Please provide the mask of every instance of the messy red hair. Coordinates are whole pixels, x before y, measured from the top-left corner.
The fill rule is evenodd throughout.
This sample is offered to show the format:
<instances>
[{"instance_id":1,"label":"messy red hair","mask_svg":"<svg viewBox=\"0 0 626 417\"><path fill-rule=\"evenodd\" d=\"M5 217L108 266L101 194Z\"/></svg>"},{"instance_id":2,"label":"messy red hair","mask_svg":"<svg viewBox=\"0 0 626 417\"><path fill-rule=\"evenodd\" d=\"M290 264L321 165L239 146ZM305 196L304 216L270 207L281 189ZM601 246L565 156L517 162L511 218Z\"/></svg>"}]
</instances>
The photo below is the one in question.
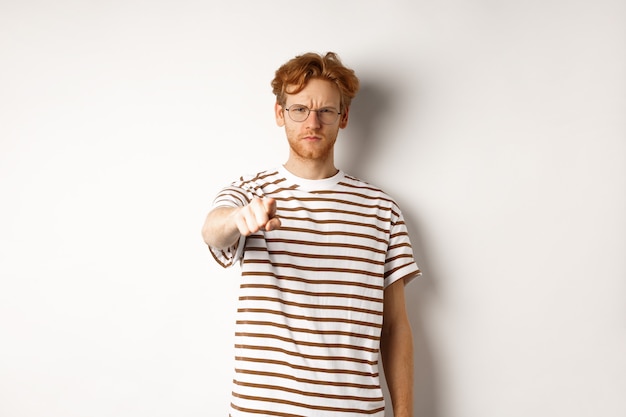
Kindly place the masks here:
<instances>
[{"instance_id":1,"label":"messy red hair","mask_svg":"<svg viewBox=\"0 0 626 417\"><path fill-rule=\"evenodd\" d=\"M305 88L310 79L321 79L329 81L335 84L339 89L341 96L341 105L342 109L348 107L358 91L359 87L359 81L353 70L348 68L343 65L336 53L328 52L323 56L316 53L307 53L295 57L284 64L276 71L275 76L271 84L277 101L280 105L284 105L286 101L286 94L296 94Z\"/></svg>"}]
</instances>

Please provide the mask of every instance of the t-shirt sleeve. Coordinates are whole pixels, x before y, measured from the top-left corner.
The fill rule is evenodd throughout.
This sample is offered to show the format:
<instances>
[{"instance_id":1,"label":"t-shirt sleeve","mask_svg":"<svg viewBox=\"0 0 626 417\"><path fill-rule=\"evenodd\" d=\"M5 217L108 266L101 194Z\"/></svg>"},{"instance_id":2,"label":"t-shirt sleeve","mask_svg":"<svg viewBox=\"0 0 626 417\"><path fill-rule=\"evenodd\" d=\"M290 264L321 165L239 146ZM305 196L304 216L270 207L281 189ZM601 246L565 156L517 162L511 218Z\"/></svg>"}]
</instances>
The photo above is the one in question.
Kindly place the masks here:
<instances>
[{"instance_id":1,"label":"t-shirt sleeve","mask_svg":"<svg viewBox=\"0 0 626 417\"><path fill-rule=\"evenodd\" d=\"M252 195L246 190L234 184L221 190L213 201L212 209L219 207L241 207L249 203ZM209 249L213 257L218 264L225 268L229 267L240 261L242 256L246 238L242 235L239 240L229 247L224 249L219 249L209 245Z\"/></svg>"},{"instance_id":2,"label":"t-shirt sleeve","mask_svg":"<svg viewBox=\"0 0 626 417\"><path fill-rule=\"evenodd\" d=\"M404 279L406 284L422 273L415 261L409 236L405 221L399 209L395 206L392 210L392 219L390 233L390 237L385 264L385 273L384 284L385 288L400 279Z\"/></svg>"}]
</instances>

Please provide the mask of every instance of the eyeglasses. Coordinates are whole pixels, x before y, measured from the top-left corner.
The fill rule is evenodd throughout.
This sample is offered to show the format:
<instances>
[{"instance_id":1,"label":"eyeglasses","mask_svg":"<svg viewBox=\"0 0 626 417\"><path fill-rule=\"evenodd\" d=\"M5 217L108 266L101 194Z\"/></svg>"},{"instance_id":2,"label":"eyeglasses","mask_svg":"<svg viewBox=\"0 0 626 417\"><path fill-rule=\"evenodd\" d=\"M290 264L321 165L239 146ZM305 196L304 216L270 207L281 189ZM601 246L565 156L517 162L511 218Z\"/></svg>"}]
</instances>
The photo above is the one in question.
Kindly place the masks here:
<instances>
[{"instance_id":1,"label":"eyeglasses","mask_svg":"<svg viewBox=\"0 0 626 417\"><path fill-rule=\"evenodd\" d=\"M335 123L341 113L334 108L330 107L326 107L315 110L310 109L303 105L298 104L294 104L289 107L290 108L284 109L288 112L290 119L296 122L304 122L309 116L311 112L316 112L319 120L322 124L330 125Z\"/></svg>"}]
</instances>

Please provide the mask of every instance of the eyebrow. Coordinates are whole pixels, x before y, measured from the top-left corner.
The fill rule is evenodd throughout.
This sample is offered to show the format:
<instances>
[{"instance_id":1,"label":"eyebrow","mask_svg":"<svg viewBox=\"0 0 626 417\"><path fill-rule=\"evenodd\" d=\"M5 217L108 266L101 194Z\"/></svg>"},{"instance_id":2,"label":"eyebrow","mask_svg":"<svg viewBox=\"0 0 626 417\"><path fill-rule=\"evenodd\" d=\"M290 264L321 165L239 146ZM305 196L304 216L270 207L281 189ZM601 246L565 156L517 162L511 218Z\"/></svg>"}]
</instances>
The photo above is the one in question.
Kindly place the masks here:
<instances>
[{"instance_id":1,"label":"eyebrow","mask_svg":"<svg viewBox=\"0 0 626 417\"><path fill-rule=\"evenodd\" d=\"M285 102L285 107L288 108L295 105L306 107L310 109L310 110L314 110L312 108L307 105L299 103L295 103L288 105ZM331 108L337 110L338 110L338 107L334 105L324 105L319 107L316 109Z\"/></svg>"}]
</instances>

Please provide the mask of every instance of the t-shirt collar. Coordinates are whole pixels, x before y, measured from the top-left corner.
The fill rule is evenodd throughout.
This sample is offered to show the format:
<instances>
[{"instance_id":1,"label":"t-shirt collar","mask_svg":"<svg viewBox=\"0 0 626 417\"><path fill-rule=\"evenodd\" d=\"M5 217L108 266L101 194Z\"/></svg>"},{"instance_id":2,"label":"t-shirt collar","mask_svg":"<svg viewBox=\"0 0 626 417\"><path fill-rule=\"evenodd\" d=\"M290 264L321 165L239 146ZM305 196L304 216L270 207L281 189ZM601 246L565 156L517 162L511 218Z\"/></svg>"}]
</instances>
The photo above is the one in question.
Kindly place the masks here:
<instances>
[{"instance_id":1,"label":"t-shirt collar","mask_svg":"<svg viewBox=\"0 0 626 417\"><path fill-rule=\"evenodd\" d=\"M345 175L343 171L339 170L334 176L318 180L304 179L293 174L281 165L278 170L287 180L289 182L298 186L298 188L307 191L313 191L326 190L331 188L344 178Z\"/></svg>"}]
</instances>

